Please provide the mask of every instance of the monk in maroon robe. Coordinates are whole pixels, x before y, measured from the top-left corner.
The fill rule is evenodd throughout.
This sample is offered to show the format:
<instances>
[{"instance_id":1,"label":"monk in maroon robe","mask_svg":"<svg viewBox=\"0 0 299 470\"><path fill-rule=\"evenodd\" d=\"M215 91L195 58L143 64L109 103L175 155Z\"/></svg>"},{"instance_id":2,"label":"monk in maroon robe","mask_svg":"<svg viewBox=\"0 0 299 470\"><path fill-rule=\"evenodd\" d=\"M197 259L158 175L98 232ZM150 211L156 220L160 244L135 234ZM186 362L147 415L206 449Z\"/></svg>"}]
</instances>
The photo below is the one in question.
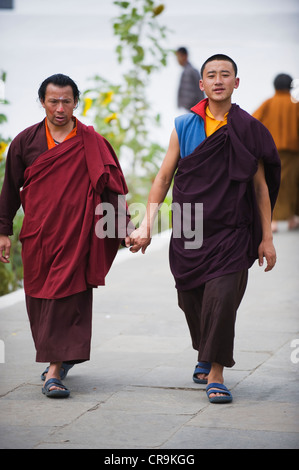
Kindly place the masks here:
<instances>
[{"instance_id":1,"label":"monk in maroon robe","mask_svg":"<svg viewBox=\"0 0 299 470\"><path fill-rule=\"evenodd\" d=\"M163 202L175 174L173 192L173 231L170 246L170 267L177 287L179 305L185 313L191 336L193 348L198 351L198 361L193 376L194 382L207 384L207 394L210 402L225 403L232 401L232 395L223 383L223 368L234 366L233 349L236 313L246 288L248 270L257 258L262 266L264 256L267 262L266 272L274 267L276 258L271 229L271 216L278 192L280 180L280 160L273 140L267 129L247 113L231 102L231 94L239 85L236 63L226 55L218 54L208 59L203 65L201 72L200 88L208 97L192 108L191 113L177 117L167 153L149 194L147 212L140 227L130 235L131 252L145 251L151 240L151 231L159 204Z\"/></svg>"},{"instance_id":2,"label":"monk in maroon robe","mask_svg":"<svg viewBox=\"0 0 299 470\"><path fill-rule=\"evenodd\" d=\"M42 377L46 382L42 392L51 397L67 397L69 392L60 380L72 365L90 359L92 305L92 288L105 283L105 277L111 266L121 240L126 234L118 235L116 226L115 237L97 237L95 228L103 213L98 209L103 202L109 202L115 209L115 217L119 218L118 204L120 199L126 226L127 221L124 198L127 191L126 182L115 154L109 143L92 128L84 125L72 115L78 101L79 92L75 83L69 77L60 74L47 78L40 87L39 96L47 117L40 123L32 126L20 133L12 142L8 152L5 177L0 200L0 253L2 262L8 262L13 219L21 203L25 214L20 235L24 273L24 285L27 309L36 350L36 362L51 362Z\"/></svg>"}]
</instances>

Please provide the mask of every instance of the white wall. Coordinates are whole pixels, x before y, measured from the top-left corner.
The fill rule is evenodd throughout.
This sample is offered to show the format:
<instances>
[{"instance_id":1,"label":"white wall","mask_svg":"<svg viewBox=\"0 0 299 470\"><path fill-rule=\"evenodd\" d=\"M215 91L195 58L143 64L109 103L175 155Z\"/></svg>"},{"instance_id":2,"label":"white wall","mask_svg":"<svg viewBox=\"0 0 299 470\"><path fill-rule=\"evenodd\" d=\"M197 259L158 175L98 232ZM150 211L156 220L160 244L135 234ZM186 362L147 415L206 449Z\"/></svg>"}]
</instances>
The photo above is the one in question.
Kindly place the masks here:
<instances>
[{"instance_id":1,"label":"white wall","mask_svg":"<svg viewBox=\"0 0 299 470\"><path fill-rule=\"evenodd\" d=\"M111 19L118 11L111 0L15 0L15 10L0 10L0 68L7 72L6 98L11 102L10 106L0 106L0 111L7 113L9 121L1 130L7 136L13 137L20 131L43 118L43 110L37 100L37 90L43 79L54 73L69 74L83 91L90 83L88 79L98 73L118 82L120 72L114 51L117 42L113 36ZM239 89L235 91L234 101L249 112L253 112L262 101L273 94L273 80L277 73L285 72L299 79L299 40L298 36L299 0L214 0L210 2L199 0L157 0L157 4L162 3L167 7L160 17L160 22L167 25L172 31L168 37L167 46L174 49L185 45L190 51L190 61L199 68L204 60L212 54L219 52L228 54L237 62L241 81ZM176 104L177 85L181 71L174 57L170 58L167 68L154 76L148 91L154 110L162 113L162 128L153 135L167 145L174 117L177 113Z\"/></svg>"}]
</instances>

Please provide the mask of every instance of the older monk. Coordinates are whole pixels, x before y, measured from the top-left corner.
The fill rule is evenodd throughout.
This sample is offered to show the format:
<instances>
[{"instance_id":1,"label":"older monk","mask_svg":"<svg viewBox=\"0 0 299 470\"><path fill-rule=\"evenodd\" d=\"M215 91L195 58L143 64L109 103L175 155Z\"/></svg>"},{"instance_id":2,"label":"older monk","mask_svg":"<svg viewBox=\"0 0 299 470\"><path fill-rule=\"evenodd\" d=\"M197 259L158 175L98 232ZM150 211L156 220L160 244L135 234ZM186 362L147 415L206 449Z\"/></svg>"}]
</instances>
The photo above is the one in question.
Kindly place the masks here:
<instances>
[{"instance_id":1,"label":"older monk","mask_svg":"<svg viewBox=\"0 0 299 470\"><path fill-rule=\"evenodd\" d=\"M21 203L25 214L20 236L24 271L24 285L28 314L36 351L36 362L51 362L49 366L42 375L45 385L42 390L46 396L57 398L68 397L70 392L61 382L72 365L90 359L90 349L92 313L92 288L104 284L106 275L111 266L120 242L120 238L98 238L95 233L96 213L103 200L116 204L117 196L127 194L126 182L117 159L109 143L92 128L86 126L73 116L79 97L79 91L74 81L66 75L58 74L46 79L39 88L39 98L47 116L43 121L24 130L12 142L8 152L5 177L0 200L0 262L9 263L10 245L9 237L12 233L14 217Z\"/></svg>"}]
</instances>

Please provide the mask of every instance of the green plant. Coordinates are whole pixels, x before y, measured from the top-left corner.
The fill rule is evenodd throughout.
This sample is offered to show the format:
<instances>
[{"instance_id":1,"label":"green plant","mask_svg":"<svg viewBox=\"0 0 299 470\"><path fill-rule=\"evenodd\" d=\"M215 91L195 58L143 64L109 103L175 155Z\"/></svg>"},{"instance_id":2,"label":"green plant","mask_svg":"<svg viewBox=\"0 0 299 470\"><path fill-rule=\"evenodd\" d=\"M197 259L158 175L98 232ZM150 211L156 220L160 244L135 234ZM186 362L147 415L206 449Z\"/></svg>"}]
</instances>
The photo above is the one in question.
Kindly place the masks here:
<instances>
[{"instance_id":1,"label":"green plant","mask_svg":"<svg viewBox=\"0 0 299 470\"><path fill-rule=\"evenodd\" d=\"M19 240L19 234L21 229L23 218L23 213L20 208L14 220L14 234L11 238L11 244L12 242L10 257L10 263L6 264L0 263L0 295L4 295L13 291L22 286L23 272L21 254L21 244ZM11 139L7 138L4 138L0 131L0 191L2 188L5 174L6 152ZM0 80L0 87L1 91L0 98L0 105L9 105L8 101L4 98L4 90L6 78L6 73L1 71ZM7 118L5 114L1 112L0 115L0 125L7 121Z\"/></svg>"},{"instance_id":2,"label":"green plant","mask_svg":"<svg viewBox=\"0 0 299 470\"><path fill-rule=\"evenodd\" d=\"M151 132L154 126L158 126L160 122L160 114L152 116L150 105L147 96L147 89L151 74L167 64L167 57L170 50L164 47L167 31L166 27L159 24L158 18L164 9L163 5L154 6L154 0L133 0L129 1L113 1L120 9L120 14L113 21L114 34L118 40L115 52L118 61L125 70L119 83L114 83L103 77L99 76L93 77L94 85L83 92L83 107L82 112L83 116L89 115L92 119L96 130L110 142L121 161L125 163L125 167L130 169L126 172L126 178L129 188L128 203L145 202L152 182L160 166L165 150L160 144L151 140Z\"/></svg>"}]
</instances>

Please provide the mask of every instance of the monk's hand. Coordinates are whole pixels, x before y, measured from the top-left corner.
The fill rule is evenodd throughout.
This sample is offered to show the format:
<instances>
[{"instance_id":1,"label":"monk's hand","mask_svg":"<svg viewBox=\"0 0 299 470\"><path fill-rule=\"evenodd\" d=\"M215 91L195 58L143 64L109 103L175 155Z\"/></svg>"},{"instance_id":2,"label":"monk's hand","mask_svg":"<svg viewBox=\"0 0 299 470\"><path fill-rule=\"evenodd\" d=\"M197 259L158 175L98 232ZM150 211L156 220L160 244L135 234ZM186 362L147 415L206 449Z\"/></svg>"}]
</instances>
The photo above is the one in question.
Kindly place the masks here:
<instances>
[{"instance_id":1,"label":"monk's hand","mask_svg":"<svg viewBox=\"0 0 299 470\"><path fill-rule=\"evenodd\" d=\"M9 263L9 259L11 244L11 242L8 236L4 235L0 235L0 261L3 263Z\"/></svg>"},{"instance_id":2,"label":"monk's hand","mask_svg":"<svg viewBox=\"0 0 299 470\"><path fill-rule=\"evenodd\" d=\"M137 253L140 249L144 255L147 248L150 244L151 242L151 238L149 234L148 236L148 231L142 227L139 227L139 228L135 230L128 237L127 236L125 241L126 247L130 248L131 253Z\"/></svg>"},{"instance_id":3,"label":"monk's hand","mask_svg":"<svg viewBox=\"0 0 299 470\"><path fill-rule=\"evenodd\" d=\"M263 267L264 261L264 256L266 259L267 265L264 271L267 272L271 270L272 270L276 263L276 252L272 239L268 239L270 240L263 240L259 246L258 252L259 260L259 265Z\"/></svg>"}]
</instances>

